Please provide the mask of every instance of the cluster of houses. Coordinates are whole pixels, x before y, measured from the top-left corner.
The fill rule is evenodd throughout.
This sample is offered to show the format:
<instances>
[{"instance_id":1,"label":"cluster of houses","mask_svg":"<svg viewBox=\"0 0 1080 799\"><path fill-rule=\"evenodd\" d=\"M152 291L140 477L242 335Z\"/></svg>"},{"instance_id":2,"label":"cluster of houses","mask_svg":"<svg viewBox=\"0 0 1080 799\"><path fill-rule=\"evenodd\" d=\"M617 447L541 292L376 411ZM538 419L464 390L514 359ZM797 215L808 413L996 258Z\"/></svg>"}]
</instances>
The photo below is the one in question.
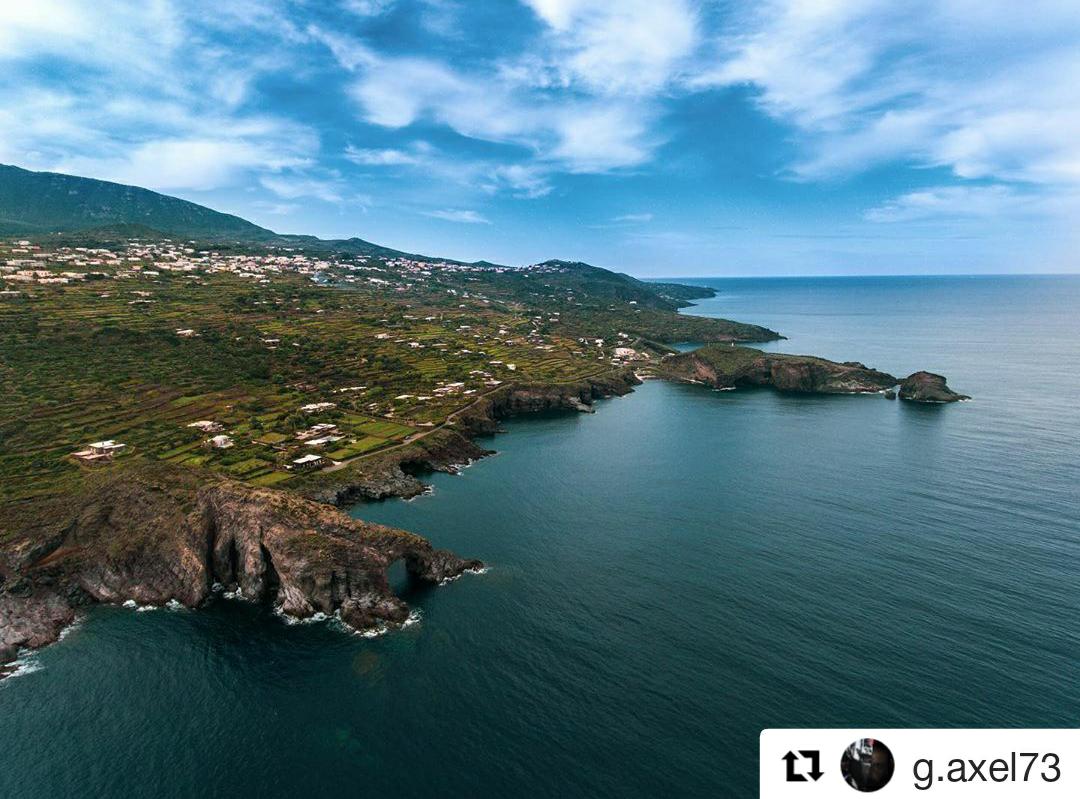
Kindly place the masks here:
<instances>
[{"instance_id":1,"label":"cluster of houses","mask_svg":"<svg viewBox=\"0 0 1080 799\"><path fill-rule=\"evenodd\" d=\"M15 283L66 283L88 279L131 278L141 276L155 277L165 272L210 273L227 272L266 283L275 274L290 272L307 276L318 282L326 282L329 272L344 283L366 283L392 290L405 291L439 273L504 272L510 267L460 264L446 261L428 261L405 258L378 259L365 256L347 256L307 255L299 248L282 247L263 254L227 254L205 249L197 249L194 241L130 239L120 251L102 248L61 246L49 249L27 240L0 242L0 278Z\"/></svg>"}]
</instances>

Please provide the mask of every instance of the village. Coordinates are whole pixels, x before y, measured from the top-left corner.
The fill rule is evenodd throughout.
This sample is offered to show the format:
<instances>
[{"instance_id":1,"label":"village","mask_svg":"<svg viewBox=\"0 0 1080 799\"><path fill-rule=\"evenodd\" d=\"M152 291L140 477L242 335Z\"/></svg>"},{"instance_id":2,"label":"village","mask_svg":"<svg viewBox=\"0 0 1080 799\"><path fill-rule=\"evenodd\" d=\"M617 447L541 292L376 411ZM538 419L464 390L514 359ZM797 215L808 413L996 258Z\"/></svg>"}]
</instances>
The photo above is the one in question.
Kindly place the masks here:
<instances>
[{"instance_id":1,"label":"village","mask_svg":"<svg viewBox=\"0 0 1080 799\"><path fill-rule=\"evenodd\" d=\"M327 257L306 254L292 247L277 247L275 252L235 254L201 248L195 241L151 240L132 239L126 242L122 249L70 245L46 246L24 239L0 242L0 281L16 284L56 285L84 280L156 277L164 272L209 274L227 272L242 278L268 281L274 275L289 272L319 281L332 272L343 282L349 284L361 283L403 290L438 273L462 275L481 272L499 274L509 271L510 267L461 264L445 261L402 258L371 258L367 256ZM4 289L10 294L16 290Z\"/></svg>"}]
</instances>

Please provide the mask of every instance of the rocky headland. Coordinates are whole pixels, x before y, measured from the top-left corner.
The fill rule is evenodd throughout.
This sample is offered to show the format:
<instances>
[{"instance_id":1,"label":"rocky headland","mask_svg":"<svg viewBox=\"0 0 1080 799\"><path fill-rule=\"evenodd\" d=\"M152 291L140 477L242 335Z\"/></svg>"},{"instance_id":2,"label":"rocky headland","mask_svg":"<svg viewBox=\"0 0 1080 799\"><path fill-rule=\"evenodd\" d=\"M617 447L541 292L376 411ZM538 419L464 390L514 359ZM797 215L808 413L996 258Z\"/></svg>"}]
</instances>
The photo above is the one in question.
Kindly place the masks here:
<instances>
[{"instance_id":1,"label":"rocky headland","mask_svg":"<svg viewBox=\"0 0 1080 799\"><path fill-rule=\"evenodd\" d=\"M81 607L99 602L163 605L173 600L191 608L201 606L218 590L259 602L271 602L283 613L299 618L335 614L358 631L405 622L410 609L388 586L387 568L402 559L413 579L437 584L483 565L434 548L426 539L410 533L353 519L337 509L282 491L256 488L171 467L135 462L90 477L80 498L59 499L6 535L0 553L0 663L12 661L20 647L34 648L53 642Z\"/></svg>"},{"instance_id":2,"label":"rocky headland","mask_svg":"<svg viewBox=\"0 0 1080 799\"><path fill-rule=\"evenodd\" d=\"M931 403L955 401L968 398L949 389L944 377L927 372L917 372L904 380L857 362L837 362L817 357L763 352L753 348L723 345L710 345L693 351L665 357L656 371L658 376L678 381L701 383L715 388L768 387L784 392L811 394L839 394L884 393L900 386L899 395L902 400Z\"/></svg>"},{"instance_id":3,"label":"rocky headland","mask_svg":"<svg viewBox=\"0 0 1080 799\"><path fill-rule=\"evenodd\" d=\"M364 500L416 496L427 489L418 476L435 471L452 472L492 452L474 443L474 437L496 433L500 418L552 410L591 412L595 399L629 393L638 381L632 370L622 369L600 377L564 384L528 384L507 386L474 402L428 435L405 446L359 460L338 471L313 474L289 491L257 488L201 472L136 459L87 474L80 490L32 507L7 506L0 517L0 677L21 648L36 648L54 642L82 608L97 603L202 606L218 591L273 605L282 613L299 618L333 614L357 631L400 624L408 618L409 608L388 586L387 569L402 559L412 579L438 584L484 566L480 561L464 559L412 533L355 520L336 508Z\"/></svg>"},{"instance_id":4,"label":"rocky headland","mask_svg":"<svg viewBox=\"0 0 1080 799\"><path fill-rule=\"evenodd\" d=\"M202 606L218 591L273 605L282 613L299 618L333 614L357 631L400 624L408 618L410 608L389 588L387 569L401 559L413 579L438 584L484 565L432 547L426 539L411 533L353 519L338 509L365 500L416 496L428 489L420 478L430 472L452 472L493 452L474 440L498 432L501 418L557 410L591 412L596 399L629 394L640 381L632 368L620 368L592 378L568 383L507 385L480 398L416 441L351 462L341 469L309 475L286 490L257 488L209 473L137 459L86 473L80 490L28 506L10 505L0 510L0 678L21 648L35 648L54 642L82 608L95 603ZM815 357L774 354L740 346L712 345L665 358L654 369L656 377L723 388L764 385L785 392L828 394L884 392L898 386L901 399L938 404L967 398L948 389L944 377L920 371L903 380L856 362L839 363Z\"/></svg>"}]
</instances>

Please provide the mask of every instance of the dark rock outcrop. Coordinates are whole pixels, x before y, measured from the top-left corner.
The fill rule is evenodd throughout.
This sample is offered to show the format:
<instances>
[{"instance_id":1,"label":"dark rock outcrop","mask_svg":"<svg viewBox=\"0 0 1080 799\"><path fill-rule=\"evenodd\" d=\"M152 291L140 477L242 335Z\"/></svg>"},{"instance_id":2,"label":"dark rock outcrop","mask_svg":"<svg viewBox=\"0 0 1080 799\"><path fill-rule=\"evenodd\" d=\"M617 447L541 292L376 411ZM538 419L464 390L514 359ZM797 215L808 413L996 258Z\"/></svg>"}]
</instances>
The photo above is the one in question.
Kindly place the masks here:
<instances>
[{"instance_id":1,"label":"dark rock outcrop","mask_svg":"<svg viewBox=\"0 0 1080 799\"><path fill-rule=\"evenodd\" d=\"M601 376L565 384L509 384L475 402L451 416L445 426L410 444L360 459L337 471L316 473L292 485L292 489L310 499L340 506L347 506L363 500L378 500L391 497L410 498L424 493L428 488L417 476L434 472L455 473L464 465L491 454L492 450L478 446L472 438L498 433L500 419L526 414L557 410L591 412L595 399L628 394L640 381L629 368Z\"/></svg>"},{"instance_id":2,"label":"dark rock outcrop","mask_svg":"<svg viewBox=\"0 0 1080 799\"><path fill-rule=\"evenodd\" d=\"M394 449L359 459L340 470L313 474L293 484L292 490L312 500L344 507L363 501L381 500L392 497L409 498L423 494L428 488L417 476L434 472L455 473L464 465L490 454L491 450L480 447L469 438L450 426L433 432L424 438Z\"/></svg>"},{"instance_id":3,"label":"dark rock outcrop","mask_svg":"<svg viewBox=\"0 0 1080 799\"><path fill-rule=\"evenodd\" d=\"M970 397L954 392L948 387L944 376L924 371L919 371L904 379L900 385L899 395L900 399L916 402L931 403L947 403L970 399Z\"/></svg>"},{"instance_id":4,"label":"dark rock outcrop","mask_svg":"<svg viewBox=\"0 0 1080 799\"><path fill-rule=\"evenodd\" d=\"M284 492L215 479L197 481L190 473L144 464L142 469L125 468L95 477L79 504L51 509L0 549L0 662L11 659L20 647L38 647L51 642L74 618L76 606L90 602L164 604L173 599L193 608L208 600L217 584L253 601L270 602L289 615L300 617L338 613L345 622L359 629L405 621L409 607L390 589L386 571L393 562L403 559L412 578L437 584L483 565L434 548L420 536L351 518L337 509Z\"/></svg>"},{"instance_id":5,"label":"dark rock outcrop","mask_svg":"<svg viewBox=\"0 0 1080 799\"><path fill-rule=\"evenodd\" d=\"M665 358L658 369L658 375L671 379L702 383L719 388L731 388L747 386L769 386L784 392L823 394L843 394L877 392L886 390L897 384L898 378L856 362L839 363L816 357L766 353L752 348L712 345Z\"/></svg>"},{"instance_id":6,"label":"dark rock outcrop","mask_svg":"<svg viewBox=\"0 0 1080 799\"><path fill-rule=\"evenodd\" d=\"M633 391L633 386L641 384L632 369L624 369L606 375L564 384L513 384L477 402L460 414L454 421L467 435L483 435L497 432L499 420L526 414L562 410L584 412L592 412L594 400L625 395Z\"/></svg>"}]
</instances>

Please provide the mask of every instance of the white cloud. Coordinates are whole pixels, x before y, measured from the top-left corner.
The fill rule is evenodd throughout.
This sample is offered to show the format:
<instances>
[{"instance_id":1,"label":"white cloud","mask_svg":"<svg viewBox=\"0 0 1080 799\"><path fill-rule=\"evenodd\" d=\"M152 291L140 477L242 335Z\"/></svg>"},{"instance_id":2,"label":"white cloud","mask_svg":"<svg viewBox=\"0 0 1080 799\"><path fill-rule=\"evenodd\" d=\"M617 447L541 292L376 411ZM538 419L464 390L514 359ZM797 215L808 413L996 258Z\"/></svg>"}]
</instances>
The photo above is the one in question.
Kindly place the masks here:
<instances>
[{"instance_id":1,"label":"white cloud","mask_svg":"<svg viewBox=\"0 0 1080 799\"><path fill-rule=\"evenodd\" d=\"M352 71L362 66L371 66L379 63L378 57L364 44L353 37L323 29L315 25L309 25L306 30L306 34L310 39L327 47L341 66L347 70Z\"/></svg>"},{"instance_id":2,"label":"white cloud","mask_svg":"<svg viewBox=\"0 0 1080 799\"><path fill-rule=\"evenodd\" d=\"M481 180L481 187L490 193L508 189L515 197L525 199L537 199L548 195L553 191L553 187L549 182L547 171L541 167L521 164L494 165L479 165L479 169L487 173Z\"/></svg>"},{"instance_id":3,"label":"white cloud","mask_svg":"<svg viewBox=\"0 0 1080 799\"><path fill-rule=\"evenodd\" d=\"M303 197L310 197L331 203L337 203L342 201L342 182L338 180L324 180L301 176L287 175L267 175L260 178L260 183L279 197L286 199L295 199Z\"/></svg>"},{"instance_id":4,"label":"white cloud","mask_svg":"<svg viewBox=\"0 0 1080 799\"><path fill-rule=\"evenodd\" d=\"M239 140L182 139L163 139L144 142L123 156L102 158L79 156L60 161L55 167L57 171L89 176L162 190L208 190L233 181L240 172L265 165L268 158L276 158L279 165L284 165L288 162L256 145Z\"/></svg>"},{"instance_id":5,"label":"white cloud","mask_svg":"<svg viewBox=\"0 0 1080 799\"><path fill-rule=\"evenodd\" d=\"M656 142L649 139L649 111L641 105L608 98L555 99L532 95L530 86L515 83L513 79L460 74L441 62L418 59L388 59L368 67L350 90L367 122L390 128L402 128L426 118L445 125L464 136L487 141L520 145L535 151L537 161L574 172L600 172L637 165L647 160Z\"/></svg>"},{"instance_id":6,"label":"white cloud","mask_svg":"<svg viewBox=\"0 0 1080 799\"><path fill-rule=\"evenodd\" d=\"M632 105L610 104L596 104L583 107L565 109L554 119L557 141L550 151L551 157L566 164L571 172L602 172L622 167L636 166L648 160L656 141L651 141L647 115L643 110Z\"/></svg>"},{"instance_id":7,"label":"white cloud","mask_svg":"<svg viewBox=\"0 0 1080 799\"><path fill-rule=\"evenodd\" d=\"M540 67L556 74L567 83L582 84L598 94L647 94L666 84L681 61L695 50L699 38L697 13L692 5L684 0L669 0L663 3L648 0L524 0L546 24L551 50Z\"/></svg>"},{"instance_id":8,"label":"white cloud","mask_svg":"<svg viewBox=\"0 0 1080 799\"><path fill-rule=\"evenodd\" d=\"M93 64L126 71L128 82L157 80L168 74L167 60L183 45L183 22L170 3L121 0L107 4L90 4L69 0L36 0L32 2L0 2L0 59L23 58L40 55L50 55L85 64Z\"/></svg>"},{"instance_id":9,"label":"white cloud","mask_svg":"<svg viewBox=\"0 0 1080 799\"><path fill-rule=\"evenodd\" d=\"M423 140L411 143L406 149L372 149L347 146L344 155L346 159L360 166L373 167L404 168L428 179L448 182L489 194L508 193L520 199L534 199L546 196L554 189L549 181L550 168L539 164L503 163L488 159L471 159L444 153Z\"/></svg>"},{"instance_id":10,"label":"white cloud","mask_svg":"<svg viewBox=\"0 0 1080 799\"><path fill-rule=\"evenodd\" d=\"M373 149L357 148L350 145L346 148L345 157L357 165L386 166L412 165L418 163L418 156L400 149Z\"/></svg>"},{"instance_id":11,"label":"white cloud","mask_svg":"<svg viewBox=\"0 0 1080 799\"><path fill-rule=\"evenodd\" d=\"M892 160L948 168L958 177L1037 182L1049 186L1080 183L1080 7L1074 3L1039 0L1021 4L999 0L913 0L899 5L888 0L834 0L818 3L776 0L747 11L718 43L717 64L689 81L694 88L747 84L758 90L757 101L768 114L791 123L807 135L805 156L793 169L802 178L817 179L852 173Z\"/></svg>"},{"instance_id":12,"label":"white cloud","mask_svg":"<svg viewBox=\"0 0 1080 799\"><path fill-rule=\"evenodd\" d=\"M651 213L639 213L635 214L626 214L617 216L612 218L612 222L619 223L644 223L652 221L655 216Z\"/></svg>"},{"instance_id":13,"label":"white cloud","mask_svg":"<svg viewBox=\"0 0 1080 799\"><path fill-rule=\"evenodd\" d=\"M74 173L166 191L201 191L249 183L252 177L309 167L319 150L319 139L309 127L279 117L242 110L258 77L281 68L292 56L291 51L268 48L240 59L211 35L225 30L231 38L254 33L267 43L294 39L297 34L279 12L280 4L239 1L221 7L197 0L181 4L167 0L117 0L91 5L75 0L42 0L32 3L0 3L0 88L5 98L0 110L0 152L4 160L32 168ZM38 77L43 60L65 80L51 82Z\"/></svg>"},{"instance_id":14,"label":"white cloud","mask_svg":"<svg viewBox=\"0 0 1080 799\"><path fill-rule=\"evenodd\" d=\"M450 209L444 209L424 212L425 216L456 223L475 224L492 224L488 219L476 211L472 210Z\"/></svg>"},{"instance_id":15,"label":"white cloud","mask_svg":"<svg viewBox=\"0 0 1080 799\"><path fill-rule=\"evenodd\" d=\"M621 4L585 2L542 4L535 10L549 26L538 48L509 60L498 60L466 70L432 58L389 57L376 54L355 38L308 28L310 34L329 48L343 68L358 74L349 91L366 122L398 130L422 121L437 122L468 138L522 146L535 152L535 160L549 171L602 172L638 165L648 160L662 138L650 130L657 117L652 95L671 78L678 63L697 45L697 16L683 0L674 0L661 11L652 3L630 0ZM534 185L525 189L525 196L537 196L541 190ZM572 95L550 90L578 88Z\"/></svg>"},{"instance_id":16,"label":"white cloud","mask_svg":"<svg viewBox=\"0 0 1080 799\"><path fill-rule=\"evenodd\" d=\"M369 17L382 15L391 9L395 4L395 0L343 0L342 4L345 10L362 17Z\"/></svg>"},{"instance_id":17,"label":"white cloud","mask_svg":"<svg viewBox=\"0 0 1080 799\"><path fill-rule=\"evenodd\" d=\"M1000 185L984 186L948 186L934 187L904 194L880 206L868 210L863 216L870 222L906 222L928 218L971 217L993 217L1031 207L1034 198L1019 193L1013 188Z\"/></svg>"}]
</instances>

